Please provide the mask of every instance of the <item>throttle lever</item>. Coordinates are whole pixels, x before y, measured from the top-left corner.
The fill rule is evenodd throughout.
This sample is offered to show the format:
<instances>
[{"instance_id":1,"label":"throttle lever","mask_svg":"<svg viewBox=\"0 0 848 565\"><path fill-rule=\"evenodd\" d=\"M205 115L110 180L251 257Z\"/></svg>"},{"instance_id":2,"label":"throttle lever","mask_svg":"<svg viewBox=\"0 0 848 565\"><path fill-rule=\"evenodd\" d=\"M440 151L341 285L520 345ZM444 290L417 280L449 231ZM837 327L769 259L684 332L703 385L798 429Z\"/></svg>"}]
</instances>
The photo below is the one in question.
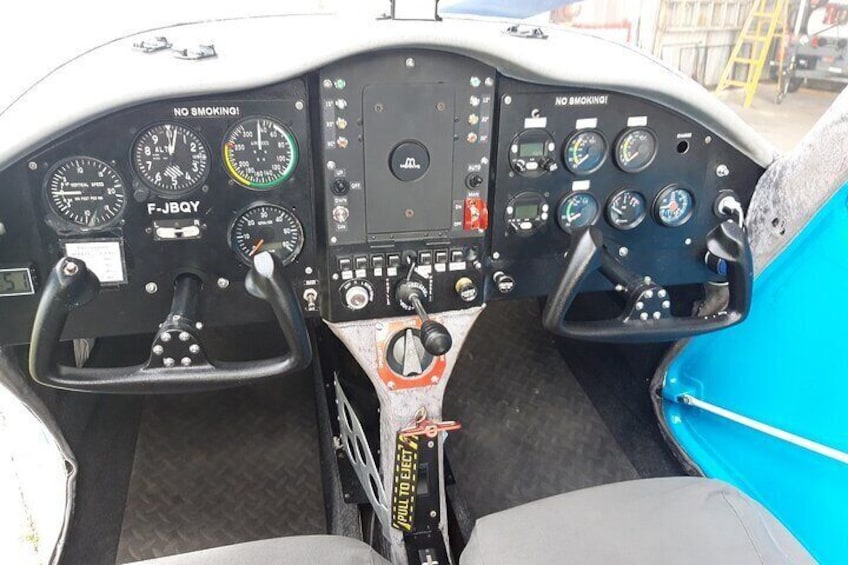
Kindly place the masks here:
<instances>
[{"instance_id":1,"label":"throttle lever","mask_svg":"<svg viewBox=\"0 0 848 565\"><path fill-rule=\"evenodd\" d=\"M412 280L412 275L415 269L415 262L411 262L408 275L398 283L396 290L396 298L399 303L406 303L412 306L415 312L421 321L420 338L424 349L433 356L440 356L445 354L452 348L452 337L444 325L430 318L424 306L424 301L428 299L422 285Z\"/></svg>"}]
</instances>

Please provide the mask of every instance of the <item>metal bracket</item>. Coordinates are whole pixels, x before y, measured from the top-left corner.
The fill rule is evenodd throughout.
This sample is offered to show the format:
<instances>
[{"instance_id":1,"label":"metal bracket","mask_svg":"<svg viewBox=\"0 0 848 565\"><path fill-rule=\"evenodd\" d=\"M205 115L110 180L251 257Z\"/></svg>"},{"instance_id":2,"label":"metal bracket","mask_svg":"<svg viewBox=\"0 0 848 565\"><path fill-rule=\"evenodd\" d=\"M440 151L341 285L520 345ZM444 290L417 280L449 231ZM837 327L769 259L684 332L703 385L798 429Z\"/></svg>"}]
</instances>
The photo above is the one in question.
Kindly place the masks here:
<instances>
[{"instance_id":1,"label":"metal bracket","mask_svg":"<svg viewBox=\"0 0 848 565\"><path fill-rule=\"evenodd\" d=\"M521 38L534 39L547 39L548 35L540 27L532 26L533 27L520 24L516 24L508 27L504 32L508 35Z\"/></svg>"},{"instance_id":2,"label":"metal bracket","mask_svg":"<svg viewBox=\"0 0 848 565\"><path fill-rule=\"evenodd\" d=\"M217 57L217 53L214 45L210 43L211 44L201 44L190 47L176 49L172 49L174 56L179 59L192 60L199 60Z\"/></svg>"},{"instance_id":3,"label":"metal bracket","mask_svg":"<svg viewBox=\"0 0 848 565\"><path fill-rule=\"evenodd\" d=\"M338 414L340 433L344 450L366 494L371 505L385 532L391 531L391 519L385 489L364 430L351 404L347 398L337 378L334 382L338 407Z\"/></svg>"},{"instance_id":4,"label":"metal bracket","mask_svg":"<svg viewBox=\"0 0 848 565\"><path fill-rule=\"evenodd\" d=\"M152 38L144 39L133 44L133 49L148 54L171 48L172 44L166 37L162 36Z\"/></svg>"},{"instance_id":5,"label":"metal bracket","mask_svg":"<svg viewBox=\"0 0 848 565\"><path fill-rule=\"evenodd\" d=\"M438 4L439 0L391 0L390 11L387 19L400 20L435 21L442 21L438 13Z\"/></svg>"}]
</instances>

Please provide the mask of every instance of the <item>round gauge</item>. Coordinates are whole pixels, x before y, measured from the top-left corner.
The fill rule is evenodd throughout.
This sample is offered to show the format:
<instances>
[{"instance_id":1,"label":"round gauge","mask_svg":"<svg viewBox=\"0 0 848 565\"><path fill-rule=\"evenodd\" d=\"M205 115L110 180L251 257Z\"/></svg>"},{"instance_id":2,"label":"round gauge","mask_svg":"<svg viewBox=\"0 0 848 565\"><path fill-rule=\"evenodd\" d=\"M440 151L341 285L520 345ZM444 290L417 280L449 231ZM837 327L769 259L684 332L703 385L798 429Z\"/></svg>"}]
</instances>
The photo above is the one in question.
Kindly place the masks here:
<instances>
[{"instance_id":1,"label":"round gauge","mask_svg":"<svg viewBox=\"0 0 848 565\"><path fill-rule=\"evenodd\" d=\"M622 170L629 173L635 173L643 170L649 166L656 156L657 148L657 140L652 131L644 128L633 128L625 131L619 138L616 149L616 161Z\"/></svg>"},{"instance_id":2,"label":"round gauge","mask_svg":"<svg viewBox=\"0 0 848 565\"><path fill-rule=\"evenodd\" d=\"M694 199L690 191L675 185L670 185L662 190L655 201L654 210L655 217L660 224L669 227L679 227L686 223L692 216L694 209Z\"/></svg>"},{"instance_id":3,"label":"round gauge","mask_svg":"<svg viewBox=\"0 0 848 565\"><path fill-rule=\"evenodd\" d=\"M98 159L83 156L64 159L55 165L49 172L45 181L46 197L51 210L64 221L77 227L88 229L95 229L109 226L119 220L126 206L126 192L124 184L118 172L110 165Z\"/></svg>"},{"instance_id":4,"label":"round gauge","mask_svg":"<svg viewBox=\"0 0 848 565\"><path fill-rule=\"evenodd\" d=\"M545 129L536 128L523 130L515 137L510 145L509 160L512 170L523 176L530 177L535 177L556 171L558 167L556 157L556 144L552 136Z\"/></svg>"},{"instance_id":5,"label":"round gauge","mask_svg":"<svg viewBox=\"0 0 848 565\"><path fill-rule=\"evenodd\" d=\"M173 198L185 195L199 187L206 179L210 166L209 152L199 135L185 126L172 123L164 123L155 125L143 131L136 139L133 150L133 162L136 171L143 181L160 196Z\"/></svg>"},{"instance_id":6,"label":"round gauge","mask_svg":"<svg viewBox=\"0 0 848 565\"><path fill-rule=\"evenodd\" d=\"M267 251L279 257L285 266L295 260L301 251L304 244L304 233L301 223L293 213L282 206L261 203L252 205L237 216L230 229L230 243L233 250L242 262L250 265L255 254Z\"/></svg>"},{"instance_id":7,"label":"round gauge","mask_svg":"<svg viewBox=\"0 0 848 565\"><path fill-rule=\"evenodd\" d=\"M567 232L593 224L597 219L600 208L598 202L594 196L586 192L574 192L564 197L559 206L558 222L561 228Z\"/></svg>"},{"instance_id":8,"label":"round gauge","mask_svg":"<svg viewBox=\"0 0 848 565\"><path fill-rule=\"evenodd\" d=\"M605 162L607 147L606 141L599 131L590 130L578 132L571 136L564 148L564 160L566 165L571 172L578 175L586 175L595 171Z\"/></svg>"},{"instance_id":9,"label":"round gauge","mask_svg":"<svg viewBox=\"0 0 848 565\"><path fill-rule=\"evenodd\" d=\"M293 134L279 122L271 118L259 117L245 119L232 127L226 135L223 147L224 162L231 177L243 186L256 190L267 190L281 183L290 177L296 167L298 159L298 147Z\"/></svg>"},{"instance_id":10,"label":"round gauge","mask_svg":"<svg viewBox=\"0 0 848 565\"><path fill-rule=\"evenodd\" d=\"M618 192L611 198L608 204L606 212L609 223L614 227L620 230L630 230L636 228L645 218L647 213L645 199L641 194L635 191L625 189Z\"/></svg>"}]
</instances>

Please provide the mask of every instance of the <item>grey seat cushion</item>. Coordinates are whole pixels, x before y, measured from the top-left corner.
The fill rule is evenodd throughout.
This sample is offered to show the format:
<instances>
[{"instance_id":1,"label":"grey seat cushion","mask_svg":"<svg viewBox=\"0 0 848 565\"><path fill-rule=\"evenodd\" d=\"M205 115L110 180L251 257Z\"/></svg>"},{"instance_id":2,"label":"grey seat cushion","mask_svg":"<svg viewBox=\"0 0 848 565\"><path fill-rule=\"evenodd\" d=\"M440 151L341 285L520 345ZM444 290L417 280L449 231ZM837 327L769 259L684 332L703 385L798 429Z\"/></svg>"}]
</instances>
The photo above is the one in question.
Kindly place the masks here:
<instances>
[{"instance_id":1,"label":"grey seat cushion","mask_svg":"<svg viewBox=\"0 0 848 565\"><path fill-rule=\"evenodd\" d=\"M723 565L776 564L806 564L815 562L794 537L763 507L734 488L720 481L685 477L675 477L624 482L577 491L537 501L479 519L460 561L460 565L614 564L719 564Z\"/></svg>"},{"instance_id":2,"label":"grey seat cushion","mask_svg":"<svg viewBox=\"0 0 848 565\"><path fill-rule=\"evenodd\" d=\"M256 541L220 547L145 561L136 563L146 565L341 565L389 565L386 561L363 542L340 536L317 536L299 536Z\"/></svg>"}]
</instances>

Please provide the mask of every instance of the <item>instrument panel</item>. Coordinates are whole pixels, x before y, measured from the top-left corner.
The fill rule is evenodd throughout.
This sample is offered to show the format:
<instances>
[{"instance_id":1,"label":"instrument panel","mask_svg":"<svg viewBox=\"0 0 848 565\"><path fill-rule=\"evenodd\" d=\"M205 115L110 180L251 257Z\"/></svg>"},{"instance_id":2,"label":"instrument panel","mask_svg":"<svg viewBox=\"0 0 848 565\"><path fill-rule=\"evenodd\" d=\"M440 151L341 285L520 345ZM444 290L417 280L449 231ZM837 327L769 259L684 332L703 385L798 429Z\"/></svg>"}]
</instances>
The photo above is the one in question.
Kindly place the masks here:
<instances>
[{"instance_id":1,"label":"instrument panel","mask_svg":"<svg viewBox=\"0 0 848 565\"><path fill-rule=\"evenodd\" d=\"M66 338L153 332L169 309L176 277L189 272L202 279L201 307L206 325L230 326L274 319L268 305L245 292L244 281L254 255L266 250L280 257L306 315L341 321L404 315L414 308L396 293L400 280L419 287L431 312L467 308L491 299L547 295L560 271L571 233L592 224L603 232L607 246L625 267L671 285L723 280L704 263L704 235L723 218L716 207L718 197L732 191L746 207L762 169L700 124L648 100L616 93L537 85L510 79L474 59L437 51L393 49L338 61L299 79L249 91L195 99L160 101L121 110L77 128L0 173L0 195L7 204L0 213L0 307L7 322L0 327L0 343L27 343L38 300L39 283L63 255L83 259L105 288L96 301L75 311L68 321ZM609 282L594 276L584 290L610 290Z\"/></svg>"}]
</instances>

